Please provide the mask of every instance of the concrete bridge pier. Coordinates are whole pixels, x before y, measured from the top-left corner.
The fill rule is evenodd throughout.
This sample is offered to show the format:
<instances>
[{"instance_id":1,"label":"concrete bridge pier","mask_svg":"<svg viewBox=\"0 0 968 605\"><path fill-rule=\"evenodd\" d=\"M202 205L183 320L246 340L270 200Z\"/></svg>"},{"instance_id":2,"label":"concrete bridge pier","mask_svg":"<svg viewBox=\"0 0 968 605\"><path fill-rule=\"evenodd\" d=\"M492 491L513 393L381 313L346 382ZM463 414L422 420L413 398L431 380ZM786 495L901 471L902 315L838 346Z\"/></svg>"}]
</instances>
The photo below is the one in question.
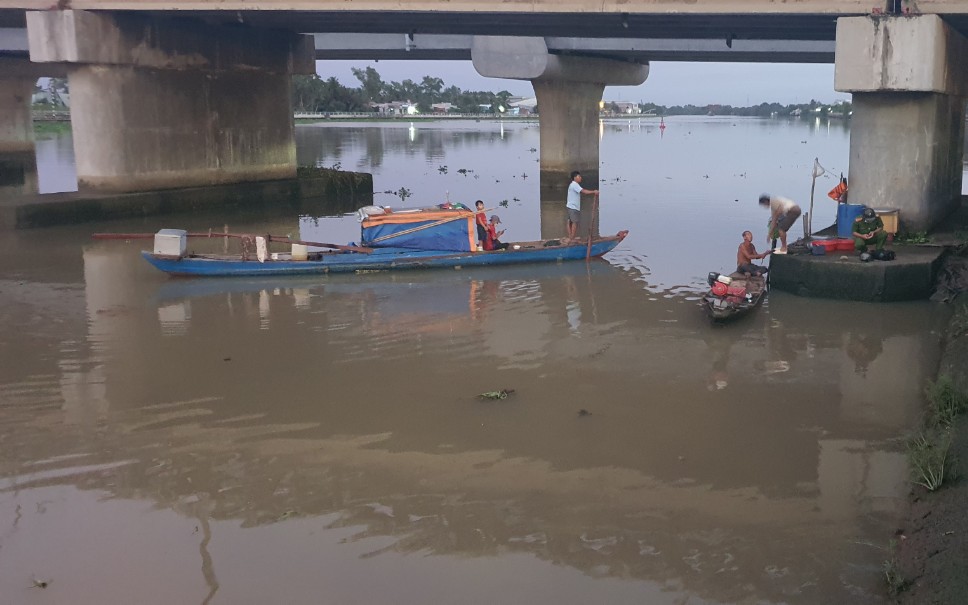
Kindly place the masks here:
<instances>
[{"instance_id":1,"label":"concrete bridge pier","mask_svg":"<svg viewBox=\"0 0 968 605\"><path fill-rule=\"evenodd\" d=\"M598 58L550 54L543 38L488 36L475 36L472 45L472 58L475 69L486 77L530 80L535 91L539 112L540 144L540 172L542 208L542 238L560 237L565 234L564 196L573 170L582 172L584 188L598 188L599 176L600 106L605 85L639 85L645 81L649 72L648 64ZM583 221L594 221L593 212L583 212ZM586 233L589 225L580 225L580 232ZM562 207L560 212L553 210L556 203Z\"/></svg>"},{"instance_id":2,"label":"concrete bridge pier","mask_svg":"<svg viewBox=\"0 0 968 605\"><path fill-rule=\"evenodd\" d=\"M33 128L30 108L33 89L39 76L28 59L4 58L0 57L0 152L32 152L34 148Z\"/></svg>"},{"instance_id":3,"label":"concrete bridge pier","mask_svg":"<svg viewBox=\"0 0 968 605\"><path fill-rule=\"evenodd\" d=\"M68 10L27 13L28 39L31 59L36 62L67 62L72 104L72 123L79 191L127 192L292 178L296 175L296 165L290 82L292 73L315 74L312 36L244 27L219 27L185 21L173 22L136 15Z\"/></svg>"},{"instance_id":4,"label":"concrete bridge pier","mask_svg":"<svg viewBox=\"0 0 968 605\"><path fill-rule=\"evenodd\" d=\"M849 163L849 199L851 203L898 209L902 231L925 231L938 224L959 206L961 198L965 124L965 98L968 93L968 41L933 14L916 16L876 16L839 18L837 26L835 90L853 93L853 113L851 129Z\"/></svg>"}]
</instances>

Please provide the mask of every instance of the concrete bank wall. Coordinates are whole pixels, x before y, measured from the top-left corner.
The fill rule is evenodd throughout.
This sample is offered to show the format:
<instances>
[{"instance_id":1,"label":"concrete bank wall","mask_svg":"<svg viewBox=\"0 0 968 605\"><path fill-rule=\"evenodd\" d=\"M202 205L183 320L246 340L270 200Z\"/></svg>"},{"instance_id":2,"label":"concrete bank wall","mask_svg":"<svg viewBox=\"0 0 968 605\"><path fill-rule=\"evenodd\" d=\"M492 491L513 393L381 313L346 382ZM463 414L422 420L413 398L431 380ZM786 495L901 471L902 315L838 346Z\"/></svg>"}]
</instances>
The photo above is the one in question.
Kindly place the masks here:
<instances>
[{"instance_id":1,"label":"concrete bank wall","mask_svg":"<svg viewBox=\"0 0 968 605\"><path fill-rule=\"evenodd\" d=\"M770 287L792 293L800 296L872 302L887 302L928 299L935 289L936 279L943 255L944 248L924 248L911 246L893 248L898 253L895 261L879 261L861 262L856 252L833 253L827 256L797 255L773 255L770 261Z\"/></svg>"},{"instance_id":2,"label":"concrete bank wall","mask_svg":"<svg viewBox=\"0 0 968 605\"><path fill-rule=\"evenodd\" d=\"M276 215L283 213L330 214L348 212L373 203L373 183L371 174L333 171L326 169L300 168L297 177L292 179L130 193L102 194L76 192L27 196L15 203L0 205L0 229L24 229L98 221L200 212L217 213L257 212Z\"/></svg>"}]
</instances>

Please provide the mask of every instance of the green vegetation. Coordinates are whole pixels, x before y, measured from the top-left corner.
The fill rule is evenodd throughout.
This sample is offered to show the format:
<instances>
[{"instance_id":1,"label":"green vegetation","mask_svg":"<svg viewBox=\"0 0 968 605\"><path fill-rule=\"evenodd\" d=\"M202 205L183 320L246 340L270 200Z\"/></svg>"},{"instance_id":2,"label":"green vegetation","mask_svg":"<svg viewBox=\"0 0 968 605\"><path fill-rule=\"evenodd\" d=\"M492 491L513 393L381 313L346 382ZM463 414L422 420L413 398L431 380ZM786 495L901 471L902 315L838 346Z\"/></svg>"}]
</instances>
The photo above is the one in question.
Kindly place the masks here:
<instances>
[{"instance_id":1,"label":"green vegetation","mask_svg":"<svg viewBox=\"0 0 968 605\"><path fill-rule=\"evenodd\" d=\"M950 429L946 427L935 427L934 430L922 432L908 442L908 459L911 466L912 479L915 484L923 486L929 491L935 491L944 483L945 473L950 467L951 460L949 455L952 438Z\"/></svg>"},{"instance_id":2,"label":"green vegetation","mask_svg":"<svg viewBox=\"0 0 968 605\"><path fill-rule=\"evenodd\" d=\"M933 423L945 428L950 428L953 424L956 417L968 409L968 396L958 391L949 375L943 375L936 381L928 385L927 396L931 406L930 413L933 418Z\"/></svg>"},{"instance_id":3,"label":"green vegetation","mask_svg":"<svg viewBox=\"0 0 968 605\"><path fill-rule=\"evenodd\" d=\"M374 104L407 101L415 104L420 114L431 114L433 104L450 103L452 112L474 114L491 112L496 114L495 108L508 106L509 92L465 91L455 86L446 86L442 79L425 75L419 83L408 79L401 82L384 82L373 66L363 69L355 68L351 71L360 83L358 88L343 86L334 76L324 80L317 75L293 77L292 86L293 105L296 112L316 113L337 112L372 112ZM637 104L643 114L661 116L686 115L718 115L764 117L797 116L828 118L845 118L850 116L853 107L848 101L830 105L812 99L809 103L785 105L777 103L763 103L748 107L735 107L728 105L686 105L666 106L641 102ZM618 104L610 102L603 108L606 113L621 114Z\"/></svg>"},{"instance_id":4,"label":"green vegetation","mask_svg":"<svg viewBox=\"0 0 968 605\"><path fill-rule=\"evenodd\" d=\"M507 91L494 92L474 91L464 91L455 86L445 87L442 79L425 75L419 84L408 79L401 82L384 82L378 72L370 66L365 69L353 68L352 73L360 82L360 88L351 88L344 86L334 77L323 80L318 75L293 77L292 88L294 111L315 113L324 112L366 112L373 111L371 104L387 103L397 101L408 101L415 104L421 114L432 113L431 105L438 103L450 103L455 111L463 113L482 113L482 106L492 107L507 106L507 101L512 95Z\"/></svg>"},{"instance_id":5,"label":"green vegetation","mask_svg":"<svg viewBox=\"0 0 968 605\"><path fill-rule=\"evenodd\" d=\"M897 540L891 540L889 544L889 558L883 562L883 570L889 593L893 596L897 595L905 589L907 583L900 572L898 560L896 552L897 544Z\"/></svg>"},{"instance_id":6,"label":"green vegetation","mask_svg":"<svg viewBox=\"0 0 968 605\"><path fill-rule=\"evenodd\" d=\"M922 244L930 242L930 239L926 231L915 232L899 233L895 238L895 243L912 244Z\"/></svg>"},{"instance_id":7,"label":"green vegetation","mask_svg":"<svg viewBox=\"0 0 968 605\"><path fill-rule=\"evenodd\" d=\"M929 404L923 428L920 433L908 441L907 448L912 481L930 491L935 491L943 485L952 463L950 452L952 441L952 429L956 418L968 409L968 395L959 391L950 376L942 375L934 382L929 384L926 390L926 396Z\"/></svg>"},{"instance_id":8,"label":"green vegetation","mask_svg":"<svg viewBox=\"0 0 968 605\"><path fill-rule=\"evenodd\" d=\"M947 338L951 339L963 336L968 335L968 303L959 305L948 324Z\"/></svg>"},{"instance_id":9,"label":"green vegetation","mask_svg":"<svg viewBox=\"0 0 968 605\"><path fill-rule=\"evenodd\" d=\"M65 122L47 122L37 121L33 123L35 135L53 134L57 134L71 131L71 124L69 121Z\"/></svg>"}]
</instances>

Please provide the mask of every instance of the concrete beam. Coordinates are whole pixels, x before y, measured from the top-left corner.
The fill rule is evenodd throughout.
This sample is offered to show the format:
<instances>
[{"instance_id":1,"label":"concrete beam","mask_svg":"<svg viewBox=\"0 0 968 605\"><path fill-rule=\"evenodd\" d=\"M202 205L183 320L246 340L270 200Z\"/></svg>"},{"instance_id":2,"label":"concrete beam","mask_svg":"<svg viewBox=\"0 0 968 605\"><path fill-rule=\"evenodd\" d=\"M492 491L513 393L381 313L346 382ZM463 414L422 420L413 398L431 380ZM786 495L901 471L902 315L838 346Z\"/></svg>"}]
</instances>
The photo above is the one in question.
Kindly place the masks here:
<instances>
[{"instance_id":1,"label":"concrete beam","mask_svg":"<svg viewBox=\"0 0 968 605\"><path fill-rule=\"evenodd\" d=\"M835 43L831 40L770 40L678 39L621 38L544 37L549 53L627 60L637 62L662 61L763 62L778 63L834 63ZM474 35L401 34L360 33L314 33L316 60L471 60Z\"/></svg>"},{"instance_id":2,"label":"concrete beam","mask_svg":"<svg viewBox=\"0 0 968 605\"><path fill-rule=\"evenodd\" d=\"M543 38L492 36L475 36L472 45L472 58L475 69L481 76L503 78L532 80L541 79L548 80L599 83L605 85L616 85L635 86L645 82L650 67L646 64L591 57L571 56L562 56L551 54Z\"/></svg>"},{"instance_id":3,"label":"concrete beam","mask_svg":"<svg viewBox=\"0 0 968 605\"><path fill-rule=\"evenodd\" d=\"M186 69L216 71L239 70L257 70L270 73L315 74L313 38L287 32L254 28L213 27L197 22L173 22L141 15L85 12L77 10L31 11L27 13L28 39L31 60L38 62L63 62L75 64L117 65L157 69Z\"/></svg>"},{"instance_id":4,"label":"concrete beam","mask_svg":"<svg viewBox=\"0 0 968 605\"><path fill-rule=\"evenodd\" d=\"M932 15L910 16L883 16L838 18L835 66L835 90L843 92L930 92L966 96L968 92L968 40L947 26L938 16Z\"/></svg>"},{"instance_id":5,"label":"concrete beam","mask_svg":"<svg viewBox=\"0 0 968 605\"><path fill-rule=\"evenodd\" d=\"M525 2L500 2L499 11L507 13L571 13L594 14L610 13L647 14L728 14L754 13L779 14L865 14L876 8L884 11L889 0L806 0L779 3L773 0L529 0ZM407 0L404 4L398 0L345 0L338 2L321 2L313 0L262 0L257 5L259 10L294 11L319 11L341 13L361 11L386 12L402 11L402 3L408 12L443 12L440 0ZM80 10L225 11L253 11L252 0L151 0L135 2L128 0L72 0L71 7ZM476 0L453 0L445 4L446 10L473 13L495 12L495 4ZM919 0L918 4L923 12L927 12L937 5L953 12L966 12L961 0ZM31 9L36 8L36 0L7 0L5 7Z\"/></svg>"}]
</instances>

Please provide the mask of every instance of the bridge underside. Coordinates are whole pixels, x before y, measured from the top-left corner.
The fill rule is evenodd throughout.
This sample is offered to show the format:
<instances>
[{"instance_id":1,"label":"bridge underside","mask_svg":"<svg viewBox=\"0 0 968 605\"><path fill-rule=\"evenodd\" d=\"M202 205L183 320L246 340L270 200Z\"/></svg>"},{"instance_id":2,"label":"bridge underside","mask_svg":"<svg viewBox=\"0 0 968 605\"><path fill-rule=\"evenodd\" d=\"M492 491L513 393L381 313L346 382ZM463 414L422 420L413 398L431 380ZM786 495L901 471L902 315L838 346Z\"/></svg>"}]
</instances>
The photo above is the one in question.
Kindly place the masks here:
<instances>
[{"instance_id":1,"label":"bridge underside","mask_svg":"<svg viewBox=\"0 0 968 605\"><path fill-rule=\"evenodd\" d=\"M589 0L531 0L526 3L502 3L503 11L475 11L473 2L455 2L463 12L434 10L440 1L412 0L406 5L419 10L399 11L399 1L357 0L326 4L355 10L285 11L285 0L266 0L261 6L280 10L247 10L251 2L224 0L213 11L214 0L173 0L171 10L122 10L139 4L107 0L73 0L73 10L31 12L31 18L52 25L49 39L30 34L30 57L35 61L70 62L79 179L91 188L120 190L279 178L295 171L287 76L306 68L307 58L349 58L472 59L482 75L531 80L539 100L542 129L542 170L597 172L597 99L608 84L634 85L645 79L650 61L836 62L836 89L854 94L855 110L850 173L852 201L901 208L901 221L908 229L926 229L941 221L960 193L964 100L968 92L968 2L957 0L920 0L916 8L944 14L869 16L867 0L807 0L780 3L768 0L631 0L621 6L630 12L608 11ZM482 38L533 40L541 51L501 60L510 43L493 45L494 61L475 52ZM83 35L59 36L55 21L70 12L93 28ZM23 9L0 9L0 28L23 28ZM7 83L6 107L17 105L24 94L20 79ZM21 120L0 133L21 146L28 145ZM895 137L899 118L917 114L919 127ZM248 89L265 101L253 112L238 103ZM5 31L0 29L0 56L25 56L13 43L3 46ZM315 49L295 41L293 32L313 32ZM250 61L268 55L260 41L273 47L271 67ZM102 44L119 40L127 46L106 57ZM146 123L140 108L153 106L155 119ZM194 42L182 47L183 31L194 30ZM913 166L906 174L896 170L898 158ZM554 131L577 130L556 142ZM519 69L539 63L543 68L533 72ZM82 8L121 10L87 12ZM168 8L160 0L151 7Z\"/></svg>"}]
</instances>

